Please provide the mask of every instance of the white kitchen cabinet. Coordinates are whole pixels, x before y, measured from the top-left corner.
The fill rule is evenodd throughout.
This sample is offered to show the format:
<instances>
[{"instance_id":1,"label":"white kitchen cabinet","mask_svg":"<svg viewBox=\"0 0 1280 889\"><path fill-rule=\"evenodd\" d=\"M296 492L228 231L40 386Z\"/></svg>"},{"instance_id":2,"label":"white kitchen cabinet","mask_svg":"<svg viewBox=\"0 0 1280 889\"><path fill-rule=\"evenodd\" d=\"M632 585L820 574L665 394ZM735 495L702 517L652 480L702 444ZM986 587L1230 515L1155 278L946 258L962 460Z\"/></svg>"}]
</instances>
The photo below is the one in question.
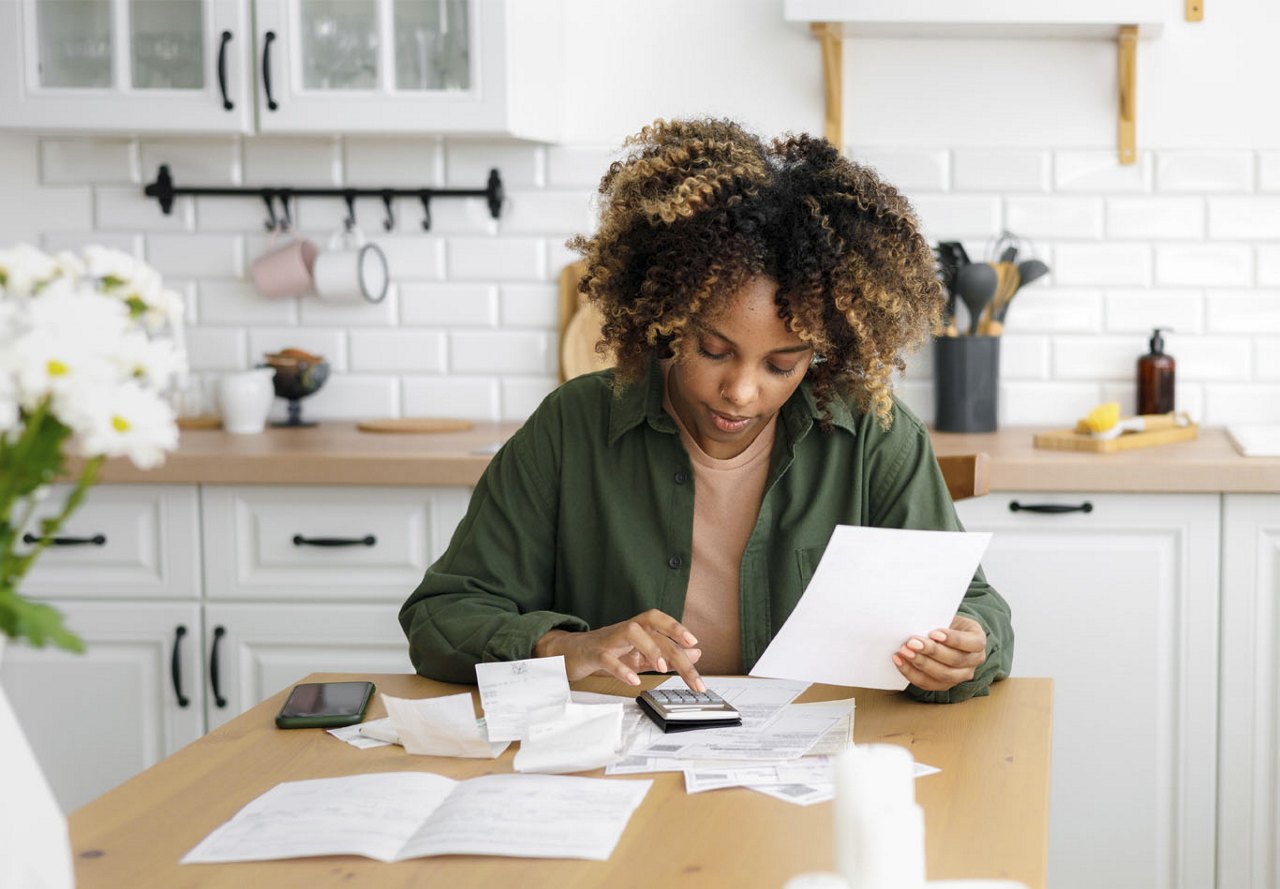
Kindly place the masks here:
<instances>
[{"instance_id":1,"label":"white kitchen cabinet","mask_svg":"<svg viewBox=\"0 0 1280 889\"><path fill-rule=\"evenodd\" d=\"M149 0L6 0L0 4L0 128L96 132L427 133L502 135L538 140L554 140L560 127L561 0Z\"/></svg>"},{"instance_id":2,"label":"white kitchen cabinet","mask_svg":"<svg viewBox=\"0 0 1280 889\"><path fill-rule=\"evenodd\" d=\"M253 124L252 36L248 0L6 0L0 4L0 128L110 132L157 131L217 132L250 132Z\"/></svg>"},{"instance_id":3,"label":"white kitchen cabinet","mask_svg":"<svg viewBox=\"0 0 1280 889\"><path fill-rule=\"evenodd\" d=\"M118 601L109 603L54 599L49 602L64 613L67 623L87 645L83 654L9 644L0 663L0 680L60 805L68 813L198 738L204 731L204 696L200 668L200 608L197 602Z\"/></svg>"},{"instance_id":4,"label":"white kitchen cabinet","mask_svg":"<svg viewBox=\"0 0 1280 889\"><path fill-rule=\"evenodd\" d=\"M1055 681L1049 864L1050 889L1197 889L1213 885L1215 861L1216 716L1217 712L1219 495L1001 493L956 504L967 529L996 532L982 563L991 582L1011 603L1015 640L1014 675L1052 677ZM1070 509L1087 503L1090 510L1047 513L1026 510L1027 505Z\"/></svg>"},{"instance_id":5,"label":"white kitchen cabinet","mask_svg":"<svg viewBox=\"0 0 1280 889\"><path fill-rule=\"evenodd\" d=\"M1280 881L1280 751L1280 605L1280 496L1233 494L1223 497L1222 637L1229 641L1222 651L1219 774L1218 887L1233 889L1273 889Z\"/></svg>"}]
</instances>

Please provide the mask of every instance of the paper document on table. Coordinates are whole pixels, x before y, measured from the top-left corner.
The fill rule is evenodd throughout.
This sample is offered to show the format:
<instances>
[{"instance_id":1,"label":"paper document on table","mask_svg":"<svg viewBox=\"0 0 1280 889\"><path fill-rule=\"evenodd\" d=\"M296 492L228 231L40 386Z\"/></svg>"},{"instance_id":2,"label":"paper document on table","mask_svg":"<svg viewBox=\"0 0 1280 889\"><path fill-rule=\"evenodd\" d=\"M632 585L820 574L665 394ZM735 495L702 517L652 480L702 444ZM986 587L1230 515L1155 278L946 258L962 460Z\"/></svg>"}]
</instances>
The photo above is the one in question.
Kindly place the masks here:
<instances>
[{"instance_id":1,"label":"paper document on table","mask_svg":"<svg viewBox=\"0 0 1280 889\"><path fill-rule=\"evenodd\" d=\"M467 692L453 695L422 699L404 699L382 694L382 698L396 735L409 754L472 758L496 758L509 746L509 742L490 742L481 722L475 717L471 695Z\"/></svg>"},{"instance_id":2,"label":"paper document on table","mask_svg":"<svg viewBox=\"0 0 1280 889\"><path fill-rule=\"evenodd\" d=\"M387 862L447 854L606 860L652 783L543 775L488 775L460 782L429 773L399 771L284 783L256 798L203 840L182 859L182 864L253 861L350 854Z\"/></svg>"},{"instance_id":3,"label":"paper document on table","mask_svg":"<svg viewBox=\"0 0 1280 889\"><path fill-rule=\"evenodd\" d=\"M550 708L530 714L529 724L513 763L516 772L536 772L552 774L594 770L619 760L622 741L623 709L621 703L599 704L576 703L572 701L559 708Z\"/></svg>"},{"instance_id":4,"label":"paper document on table","mask_svg":"<svg viewBox=\"0 0 1280 889\"><path fill-rule=\"evenodd\" d=\"M385 718L355 725L326 729L327 733L336 738L359 749L367 749L388 746L398 742L389 736L377 731L384 723L390 735L395 733L390 728L388 719ZM374 728L375 735L366 733L366 727L377 724Z\"/></svg>"},{"instance_id":5,"label":"paper document on table","mask_svg":"<svg viewBox=\"0 0 1280 889\"><path fill-rule=\"evenodd\" d=\"M692 760L787 760L802 757L828 732L843 719L843 714L832 710L805 710L789 707L764 727L753 731L740 727L697 730L664 735L635 744L627 753L632 756L642 755Z\"/></svg>"},{"instance_id":6,"label":"paper document on table","mask_svg":"<svg viewBox=\"0 0 1280 889\"><path fill-rule=\"evenodd\" d=\"M519 741L527 726L529 712L553 706L562 705L570 700L570 691L563 656L477 664L475 670L481 703L484 711L490 741Z\"/></svg>"},{"instance_id":7,"label":"paper document on table","mask_svg":"<svg viewBox=\"0 0 1280 889\"><path fill-rule=\"evenodd\" d=\"M808 784L761 784L747 785L747 789L762 793L792 804L806 806L835 799L834 769L829 781ZM937 773L942 770L916 761L914 765L913 777L918 778Z\"/></svg>"},{"instance_id":8,"label":"paper document on table","mask_svg":"<svg viewBox=\"0 0 1280 889\"><path fill-rule=\"evenodd\" d=\"M909 682L892 663L891 656L909 637L948 627L972 579L992 534L984 532L953 532L841 526L836 526L823 556L798 604L750 672L751 676L786 678L846 686L895 690L904 689Z\"/></svg>"}]
</instances>

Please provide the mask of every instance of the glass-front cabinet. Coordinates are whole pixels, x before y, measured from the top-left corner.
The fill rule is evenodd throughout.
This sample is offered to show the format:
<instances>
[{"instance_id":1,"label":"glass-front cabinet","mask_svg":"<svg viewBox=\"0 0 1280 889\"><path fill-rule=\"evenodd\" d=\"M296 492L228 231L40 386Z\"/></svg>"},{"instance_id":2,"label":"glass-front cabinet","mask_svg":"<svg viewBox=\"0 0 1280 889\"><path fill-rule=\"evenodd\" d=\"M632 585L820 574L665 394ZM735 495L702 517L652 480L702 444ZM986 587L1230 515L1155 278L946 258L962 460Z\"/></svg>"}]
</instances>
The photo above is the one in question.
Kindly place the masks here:
<instances>
[{"instance_id":1,"label":"glass-front cabinet","mask_svg":"<svg viewBox=\"0 0 1280 889\"><path fill-rule=\"evenodd\" d=\"M549 140L557 135L561 55L561 0L0 0L0 128L100 131L199 131L299 133L475 133Z\"/></svg>"},{"instance_id":2,"label":"glass-front cabinet","mask_svg":"<svg viewBox=\"0 0 1280 889\"><path fill-rule=\"evenodd\" d=\"M0 3L0 125L10 127L107 131L155 130L249 132L253 124L249 0L5 0Z\"/></svg>"}]
</instances>

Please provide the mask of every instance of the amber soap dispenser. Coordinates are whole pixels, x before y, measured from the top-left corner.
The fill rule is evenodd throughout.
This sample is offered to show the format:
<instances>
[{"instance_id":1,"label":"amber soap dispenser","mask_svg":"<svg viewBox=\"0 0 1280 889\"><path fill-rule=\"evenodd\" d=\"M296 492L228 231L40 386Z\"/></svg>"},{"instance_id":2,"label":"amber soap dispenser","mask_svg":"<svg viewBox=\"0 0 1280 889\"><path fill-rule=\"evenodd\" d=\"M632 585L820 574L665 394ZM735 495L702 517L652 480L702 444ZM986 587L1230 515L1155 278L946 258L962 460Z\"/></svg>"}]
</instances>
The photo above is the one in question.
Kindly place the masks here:
<instances>
[{"instance_id":1,"label":"amber soap dispenser","mask_svg":"<svg viewBox=\"0 0 1280 889\"><path fill-rule=\"evenodd\" d=\"M1171 329L1165 328L1155 328L1149 342L1150 351L1137 361L1138 414L1164 414L1174 410L1175 359L1164 352L1164 341L1161 334Z\"/></svg>"}]
</instances>

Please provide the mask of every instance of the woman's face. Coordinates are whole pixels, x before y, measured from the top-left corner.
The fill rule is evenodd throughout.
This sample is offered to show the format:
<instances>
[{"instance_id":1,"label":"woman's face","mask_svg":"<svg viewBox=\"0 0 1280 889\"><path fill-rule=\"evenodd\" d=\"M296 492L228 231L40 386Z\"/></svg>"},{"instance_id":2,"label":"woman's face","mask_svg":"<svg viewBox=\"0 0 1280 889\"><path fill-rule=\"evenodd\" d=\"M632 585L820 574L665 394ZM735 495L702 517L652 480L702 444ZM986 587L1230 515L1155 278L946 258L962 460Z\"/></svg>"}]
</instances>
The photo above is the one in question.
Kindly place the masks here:
<instances>
[{"instance_id":1,"label":"woman's face","mask_svg":"<svg viewBox=\"0 0 1280 889\"><path fill-rule=\"evenodd\" d=\"M751 279L732 297L725 311L691 328L682 354L672 365L668 378L669 397L680 419L703 451L713 458L726 459L742 454L800 385L813 357L811 347L787 328L779 316L774 300L778 285L773 279L764 276Z\"/></svg>"}]
</instances>

